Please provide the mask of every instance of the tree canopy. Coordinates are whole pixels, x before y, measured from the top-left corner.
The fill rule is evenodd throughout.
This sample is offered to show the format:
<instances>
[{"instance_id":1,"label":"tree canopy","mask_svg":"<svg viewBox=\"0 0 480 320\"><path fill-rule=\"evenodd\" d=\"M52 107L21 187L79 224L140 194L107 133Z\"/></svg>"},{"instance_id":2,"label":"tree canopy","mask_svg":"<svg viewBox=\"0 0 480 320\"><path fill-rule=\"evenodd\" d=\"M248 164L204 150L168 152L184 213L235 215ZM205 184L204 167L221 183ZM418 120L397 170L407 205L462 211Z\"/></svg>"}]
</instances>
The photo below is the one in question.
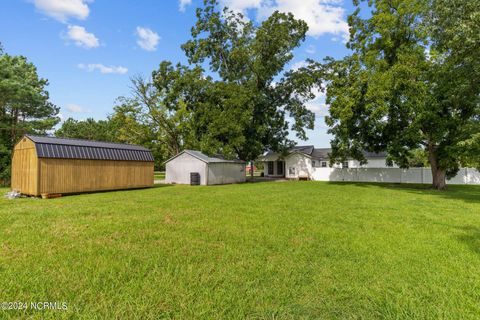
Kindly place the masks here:
<instances>
[{"instance_id":1,"label":"tree canopy","mask_svg":"<svg viewBox=\"0 0 480 320\"><path fill-rule=\"evenodd\" d=\"M299 46L304 40L308 27L304 21L295 19L292 14L275 12L258 26L253 24L240 13L236 13L226 8L222 11L218 10L218 3L214 0L207 0L203 8L197 9L197 23L192 29L192 39L186 42L182 47L190 63L199 66L207 64L215 79L210 81L204 93L203 103L192 105L192 111L196 118L195 125L202 149L226 153L234 154L245 160L254 160L267 149L280 150L288 147L294 143L288 137L289 131L293 131L301 139L306 139L305 128L313 129L314 114L306 108L305 102L313 98L311 90L315 83L313 75L308 69L286 70L287 65L293 58L292 50Z\"/></svg>"},{"instance_id":2,"label":"tree canopy","mask_svg":"<svg viewBox=\"0 0 480 320\"><path fill-rule=\"evenodd\" d=\"M8 181L10 176L10 170L12 151L14 145L21 136L27 133L44 134L55 126L60 121L57 116L59 109L49 101L49 95L46 89L48 82L47 80L39 77L35 66L22 56L12 56L5 53L0 49L0 180Z\"/></svg>"},{"instance_id":3,"label":"tree canopy","mask_svg":"<svg viewBox=\"0 0 480 320\"><path fill-rule=\"evenodd\" d=\"M185 65L162 61L149 80L137 76L132 79L132 95L119 98L113 119L120 110L123 118L136 119L119 130L133 130L136 121L149 130L159 144L163 146L167 158L186 148L198 149L208 154L222 154L228 158L239 158L245 160L255 160L265 151L269 149L280 151L289 148L294 142L288 137L291 130L301 139L306 139L305 129L313 129L314 114L306 108L306 102L314 97L311 90L318 85L317 73L307 68L289 70L288 66L293 58L292 51L303 42L308 28L305 22L294 18L292 14L275 12L259 25L255 25L245 17L226 8L222 10L217 0L206 0L203 7L197 9L197 21L191 31L192 38L181 46L190 64Z\"/></svg>"},{"instance_id":4,"label":"tree canopy","mask_svg":"<svg viewBox=\"0 0 480 320\"><path fill-rule=\"evenodd\" d=\"M351 38L347 45L353 53L341 60L327 59L322 71L327 82L327 102L330 106L330 115L326 120L334 137L332 144L332 161L338 161L350 156L365 162L362 150L377 152L387 151L389 164L394 163L407 168L414 149L423 148L427 153L432 172L434 188L445 188L445 178L456 174L461 163L461 159L473 156L471 146L479 142L471 138L478 134L480 86L480 57L478 53L479 43L480 8L475 0L432 0L426 1L404 0L374 0L367 3L373 9L370 17L364 19L360 13L360 3L356 1L357 9L349 18Z\"/></svg>"},{"instance_id":5,"label":"tree canopy","mask_svg":"<svg viewBox=\"0 0 480 320\"><path fill-rule=\"evenodd\" d=\"M88 118L85 120L76 120L72 118L67 118L55 132L56 137L72 138L92 140L116 142L118 140L117 138L116 129L113 125L109 120L96 120L92 118Z\"/></svg>"}]
</instances>

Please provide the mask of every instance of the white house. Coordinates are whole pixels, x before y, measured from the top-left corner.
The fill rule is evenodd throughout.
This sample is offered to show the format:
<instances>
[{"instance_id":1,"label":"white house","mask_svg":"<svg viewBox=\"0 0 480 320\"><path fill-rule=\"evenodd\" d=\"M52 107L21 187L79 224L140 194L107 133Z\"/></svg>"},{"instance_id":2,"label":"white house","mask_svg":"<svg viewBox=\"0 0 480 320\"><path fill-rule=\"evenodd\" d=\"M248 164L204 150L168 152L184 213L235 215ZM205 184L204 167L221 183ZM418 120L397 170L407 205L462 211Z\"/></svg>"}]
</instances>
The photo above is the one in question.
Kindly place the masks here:
<instances>
[{"instance_id":1,"label":"white house","mask_svg":"<svg viewBox=\"0 0 480 320\"><path fill-rule=\"evenodd\" d=\"M210 185L236 183L246 182L245 162L238 160L228 160L218 157L210 157L198 151L192 150L185 150L166 161L166 183L185 184L191 184L191 173L199 175L199 184L204 185Z\"/></svg>"},{"instance_id":2,"label":"white house","mask_svg":"<svg viewBox=\"0 0 480 320\"><path fill-rule=\"evenodd\" d=\"M329 158L330 148L316 148L313 146L296 146L289 150L288 154L283 156L279 153L271 152L266 153L261 159L264 163L264 177L303 178L311 179L315 168L329 168ZM359 161L351 159L342 163L335 164L332 168L387 168L386 161L386 153L373 153L365 152L364 154L368 162L364 165L360 165Z\"/></svg>"},{"instance_id":3,"label":"white house","mask_svg":"<svg viewBox=\"0 0 480 320\"><path fill-rule=\"evenodd\" d=\"M368 182L409 183L428 184L432 184L432 176L430 168L416 168L402 169L395 165L390 167L386 165L386 153L374 153L364 152L364 155L368 162L362 166L358 161L351 159L342 163L334 164L331 168L329 165L329 154L332 149L324 148L315 148L312 146L298 146L293 148L285 155L269 152L263 156L261 160L264 161L264 176L269 177L296 179L302 178L320 181L345 181ZM447 180L447 184L480 184L480 172L473 168L461 168L455 177Z\"/></svg>"}]
</instances>

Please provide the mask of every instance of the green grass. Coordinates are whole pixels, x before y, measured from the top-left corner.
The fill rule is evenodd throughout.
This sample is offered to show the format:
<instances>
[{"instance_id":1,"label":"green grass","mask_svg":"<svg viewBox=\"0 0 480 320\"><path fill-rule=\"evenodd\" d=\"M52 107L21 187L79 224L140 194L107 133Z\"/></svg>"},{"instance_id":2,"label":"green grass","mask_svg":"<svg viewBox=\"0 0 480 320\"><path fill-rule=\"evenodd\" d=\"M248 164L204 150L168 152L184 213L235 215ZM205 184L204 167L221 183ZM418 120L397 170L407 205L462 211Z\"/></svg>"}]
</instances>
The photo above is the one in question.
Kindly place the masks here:
<instances>
[{"instance_id":1,"label":"green grass","mask_svg":"<svg viewBox=\"0 0 480 320\"><path fill-rule=\"evenodd\" d=\"M12 200L0 199L0 301L56 301L68 303L68 311L0 311L0 318L30 317L34 319L65 318L96 319L146 319L150 318L207 319L458 319L479 319L480 312L480 187L451 186L447 192L437 192L412 186L307 182L271 182L208 187L160 186L149 189L78 195L49 200L24 199Z\"/></svg>"},{"instance_id":2,"label":"green grass","mask_svg":"<svg viewBox=\"0 0 480 320\"><path fill-rule=\"evenodd\" d=\"M164 180L165 178L165 171L155 171L154 174L154 179L157 180Z\"/></svg>"},{"instance_id":3,"label":"green grass","mask_svg":"<svg viewBox=\"0 0 480 320\"><path fill-rule=\"evenodd\" d=\"M264 170L255 170L254 173L254 177L260 177L263 171ZM247 170L246 169L246 174L247 178L250 177L251 177L251 173Z\"/></svg>"}]
</instances>

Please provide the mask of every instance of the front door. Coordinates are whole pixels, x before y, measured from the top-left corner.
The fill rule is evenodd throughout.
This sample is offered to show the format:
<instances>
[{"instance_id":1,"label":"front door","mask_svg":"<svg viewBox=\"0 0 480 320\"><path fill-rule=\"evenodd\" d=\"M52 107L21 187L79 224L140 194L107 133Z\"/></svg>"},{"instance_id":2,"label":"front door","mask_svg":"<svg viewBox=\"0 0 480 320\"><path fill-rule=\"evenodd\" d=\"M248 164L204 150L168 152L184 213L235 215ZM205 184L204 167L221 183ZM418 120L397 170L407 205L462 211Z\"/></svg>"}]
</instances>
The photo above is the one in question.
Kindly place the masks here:
<instances>
[{"instance_id":1,"label":"front door","mask_svg":"<svg viewBox=\"0 0 480 320\"><path fill-rule=\"evenodd\" d=\"M268 168L267 172L269 176L272 175L274 175L274 161L268 161L267 164L267 168Z\"/></svg>"},{"instance_id":2,"label":"front door","mask_svg":"<svg viewBox=\"0 0 480 320\"><path fill-rule=\"evenodd\" d=\"M283 161L277 161L277 174L278 176L282 176L282 178L285 174L284 167L285 169L285 162Z\"/></svg>"}]
</instances>

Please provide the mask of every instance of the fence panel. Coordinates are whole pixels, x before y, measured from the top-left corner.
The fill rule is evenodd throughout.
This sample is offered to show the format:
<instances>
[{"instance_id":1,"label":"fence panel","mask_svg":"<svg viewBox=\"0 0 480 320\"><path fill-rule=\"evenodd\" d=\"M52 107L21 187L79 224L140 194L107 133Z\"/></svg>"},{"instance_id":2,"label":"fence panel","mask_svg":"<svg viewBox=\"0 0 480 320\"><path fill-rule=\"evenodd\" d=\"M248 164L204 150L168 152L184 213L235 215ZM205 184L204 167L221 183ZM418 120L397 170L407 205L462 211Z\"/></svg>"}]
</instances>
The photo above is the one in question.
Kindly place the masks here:
<instances>
[{"instance_id":1,"label":"fence panel","mask_svg":"<svg viewBox=\"0 0 480 320\"><path fill-rule=\"evenodd\" d=\"M312 180L321 181L348 181L371 182L407 183L432 184L432 176L430 168L412 168L408 169L394 168L350 168L346 169L338 168L313 168L311 176ZM461 168L457 175L451 179L447 180L447 184L480 184L480 172L475 169L467 168Z\"/></svg>"}]
</instances>

